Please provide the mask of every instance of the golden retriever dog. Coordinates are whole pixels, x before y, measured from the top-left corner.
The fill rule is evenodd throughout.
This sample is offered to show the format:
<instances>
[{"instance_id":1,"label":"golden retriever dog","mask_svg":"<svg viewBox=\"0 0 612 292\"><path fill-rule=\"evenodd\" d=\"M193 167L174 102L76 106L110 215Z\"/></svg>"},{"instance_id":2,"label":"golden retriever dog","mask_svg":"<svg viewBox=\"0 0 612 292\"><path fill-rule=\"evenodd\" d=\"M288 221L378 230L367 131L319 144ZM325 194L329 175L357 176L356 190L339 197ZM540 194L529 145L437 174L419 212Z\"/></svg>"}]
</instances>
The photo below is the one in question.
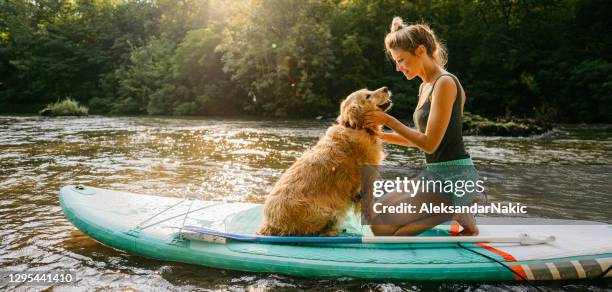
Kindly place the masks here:
<instances>
[{"instance_id":1,"label":"golden retriever dog","mask_svg":"<svg viewBox=\"0 0 612 292\"><path fill-rule=\"evenodd\" d=\"M367 165L380 165L384 157L381 140L372 134L372 129L364 129L362 119L364 113L374 110L386 111L392 106L389 90L385 87L372 91L362 89L351 94L341 103L338 124L330 127L314 147L303 154L280 178L266 198L264 212L264 221L257 234L262 235L337 235L337 225L342 222L349 209L356 203L355 210L359 210L359 200L361 185L360 168Z\"/></svg>"}]
</instances>

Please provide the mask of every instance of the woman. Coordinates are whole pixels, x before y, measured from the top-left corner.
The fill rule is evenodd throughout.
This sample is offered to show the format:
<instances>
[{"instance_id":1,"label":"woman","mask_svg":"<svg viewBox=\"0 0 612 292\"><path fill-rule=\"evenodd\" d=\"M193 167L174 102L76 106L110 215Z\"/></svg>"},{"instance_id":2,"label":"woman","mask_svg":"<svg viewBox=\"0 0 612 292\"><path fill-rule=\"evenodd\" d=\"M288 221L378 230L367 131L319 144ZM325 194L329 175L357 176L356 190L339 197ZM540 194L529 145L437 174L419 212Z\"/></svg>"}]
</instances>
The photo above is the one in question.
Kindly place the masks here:
<instances>
[{"instance_id":1,"label":"woman","mask_svg":"<svg viewBox=\"0 0 612 292\"><path fill-rule=\"evenodd\" d=\"M395 17L392 22L391 31L385 38L385 48L396 63L396 70L402 72L409 81L418 76L422 81L419 91L419 100L413 118L417 129L411 129L393 117L381 111L373 111L366 114L364 118L366 128L373 128L378 125L385 125L394 131L390 133L379 132L375 134L388 143L420 148L425 153L427 169L433 171L450 166L444 171L438 172L443 178L452 180L461 179L476 179L477 175L471 159L464 146L462 136L462 119L465 94L457 78L445 70L446 60L446 50L429 27L424 24L405 25L400 17ZM479 232L472 214L458 214L415 212L402 215L401 222L381 216L373 219L372 230L375 235L415 235L441 223L454 219L464 228L458 235L475 235ZM403 203L412 204L420 208L421 204L447 205L470 204L475 193L459 198L447 193L419 193L413 197L400 193L391 193L384 196L385 204L396 204ZM455 166L460 171L454 174L447 172Z\"/></svg>"}]
</instances>

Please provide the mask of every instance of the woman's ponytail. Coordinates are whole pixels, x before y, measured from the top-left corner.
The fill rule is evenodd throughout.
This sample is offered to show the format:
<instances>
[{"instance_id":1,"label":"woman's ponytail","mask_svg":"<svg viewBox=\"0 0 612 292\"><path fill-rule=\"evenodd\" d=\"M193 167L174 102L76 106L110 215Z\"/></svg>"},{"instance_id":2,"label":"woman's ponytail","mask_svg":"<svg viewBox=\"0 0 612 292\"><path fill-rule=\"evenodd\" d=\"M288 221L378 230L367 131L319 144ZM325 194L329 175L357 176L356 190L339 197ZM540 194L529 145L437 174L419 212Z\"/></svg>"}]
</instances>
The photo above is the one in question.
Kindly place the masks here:
<instances>
[{"instance_id":1,"label":"woman's ponytail","mask_svg":"<svg viewBox=\"0 0 612 292\"><path fill-rule=\"evenodd\" d=\"M406 26L401 17L394 17L390 27L390 31L385 38L385 45L387 52L391 49L396 49L398 48L410 52L414 54L416 49L419 45L423 45L426 49L429 56L440 66L445 68L447 61L447 51L445 46L436 36L433 30L425 23L419 23Z\"/></svg>"}]
</instances>

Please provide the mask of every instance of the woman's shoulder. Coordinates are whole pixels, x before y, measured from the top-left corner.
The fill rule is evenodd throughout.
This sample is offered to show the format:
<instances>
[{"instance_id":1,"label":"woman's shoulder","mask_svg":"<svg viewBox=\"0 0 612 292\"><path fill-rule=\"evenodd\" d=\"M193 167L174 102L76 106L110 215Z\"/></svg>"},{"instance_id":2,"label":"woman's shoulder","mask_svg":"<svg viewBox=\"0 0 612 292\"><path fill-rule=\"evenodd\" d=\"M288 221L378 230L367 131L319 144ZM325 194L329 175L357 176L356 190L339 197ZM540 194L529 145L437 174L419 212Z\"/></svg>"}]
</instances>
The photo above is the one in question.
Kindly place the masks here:
<instances>
[{"instance_id":1,"label":"woman's shoulder","mask_svg":"<svg viewBox=\"0 0 612 292\"><path fill-rule=\"evenodd\" d=\"M464 91L463 86L457 76L449 72L446 72L444 76L441 76L440 81L443 81L447 86L451 86L455 87L455 89L459 91L464 95Z\"/></svg>"},{"instance_id":2,"label":"woman's shoulder","mask_svg":"<svg viewBox=\"0 0 612 292\"><path fill-rule=\"evenodd\" d=\"M450 82L454 83L455 80L457 80L455 75L447 71L443 71L433 82L432 86L434 90L438 87L443 83L447 84Z\"/></svg>"},{"instance_id":3,"label":"woman's shoulder","mask_svg":"<svg viewBox=\"0 0 612 292\"><path fill-rule=\"evenodd\" d=\"M442 75L435 81L434 88L434 93L436 91L454 88L456 89L455 76L449 73L447 74Z\"/></svg>"},{"instance_id":4,"label":"woman's shoulder","mask_svg":"<svg viewBox=\"0 0 612 292\"><path fill-rule=\"evenodd\" d=\"M437 82L438 81L447 80L452 80L450 81L457 80L459 79L452 73L447 71L443 71L438 78Z\"/></svg>"},{"instance_id":5,"label":"woman's shoulder","mask_svg":"<svg viewBox=\"0 0 612 292\"><path fill-rule=\"evenodd\" d=\"M444 75L439 77L434 86L432 94L432 100L440 97L446 99L444 100L449 100L453 101L456 96L459 89L452 76L448 75Z\"/></svg>"}]
</instances>

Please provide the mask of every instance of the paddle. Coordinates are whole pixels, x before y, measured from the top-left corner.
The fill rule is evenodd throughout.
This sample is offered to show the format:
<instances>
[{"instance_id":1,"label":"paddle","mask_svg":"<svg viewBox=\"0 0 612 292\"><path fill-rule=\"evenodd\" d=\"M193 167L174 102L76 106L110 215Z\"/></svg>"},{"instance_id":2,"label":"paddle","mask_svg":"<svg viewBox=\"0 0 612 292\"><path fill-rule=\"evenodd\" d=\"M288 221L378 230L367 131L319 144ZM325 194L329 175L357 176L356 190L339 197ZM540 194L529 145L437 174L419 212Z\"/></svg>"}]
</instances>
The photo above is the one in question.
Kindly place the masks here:
<instances>
[{"instance_id":1,"label":"paddle","mask_svg":"<svg viewBox=\"0 0 612 292\"><path fill-rule=\"evenodd\" d=\"M532 245L548 243L555 240L555 236L549 236L542 238L536 238L526 234L520 234L515 237L473 236L368 236L363 237L355 236L322 236L318 237L314 236L254 236L226 233L202 227L192 226L183 226L182 230L189 232L180 232L186 239L205 241L217 243L226 243L227 240L258 243L291 244L326 243L324 244L343 243L455 243L459 242L468 243L519 243L522 245Z\"/></svg>"}]
</instances>

